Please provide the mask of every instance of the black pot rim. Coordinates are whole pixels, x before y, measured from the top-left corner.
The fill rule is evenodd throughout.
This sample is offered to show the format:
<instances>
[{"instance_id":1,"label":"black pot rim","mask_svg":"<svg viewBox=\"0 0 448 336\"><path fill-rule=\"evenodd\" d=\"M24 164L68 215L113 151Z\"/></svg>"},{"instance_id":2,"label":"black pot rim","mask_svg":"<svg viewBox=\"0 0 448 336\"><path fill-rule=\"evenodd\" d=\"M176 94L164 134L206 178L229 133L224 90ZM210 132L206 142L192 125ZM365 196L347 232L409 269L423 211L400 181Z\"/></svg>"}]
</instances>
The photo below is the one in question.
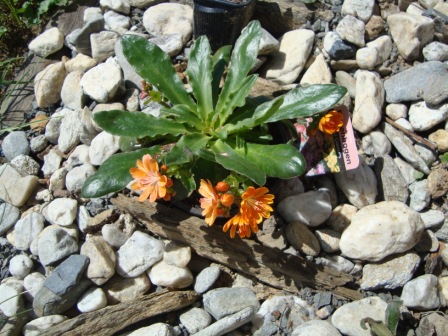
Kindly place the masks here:
<instances>
[{"instance_id":1,"label":"black pot rim","mask_svg":"<svg viewBox=\"0 0 448 336\"><path fill-rule=\"evenodd\" d=\"M227 0L193 0L195 4L196 4L208 7L230 8L241 8L247 6L252 2L256 0L245 0L245 2L241 3L237 3L231 2Z\"/></svg>"}]
</instances>

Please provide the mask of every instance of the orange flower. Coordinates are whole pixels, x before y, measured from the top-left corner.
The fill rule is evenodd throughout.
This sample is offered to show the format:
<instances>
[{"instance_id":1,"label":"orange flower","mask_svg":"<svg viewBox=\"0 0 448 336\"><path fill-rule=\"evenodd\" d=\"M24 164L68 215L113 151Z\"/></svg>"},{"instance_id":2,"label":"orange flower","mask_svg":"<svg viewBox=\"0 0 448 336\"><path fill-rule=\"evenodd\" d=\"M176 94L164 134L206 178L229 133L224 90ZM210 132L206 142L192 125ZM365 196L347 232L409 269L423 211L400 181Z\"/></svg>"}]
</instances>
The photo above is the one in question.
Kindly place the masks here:
<instances>
[{"instance_id":1,"label":"orange flower","mask_svg":"<svg viewBox=\"0 0 448 336\"><path fill-rule=\"evenodd\" d=\"M226 193L227 194L223 194L220 198L220 201L223 206L226 207L230 208L231 207L233 203L235 198L234 197L232 194Z\"/></svg>"},{"instance_id":2,"label":"orange flower","mask_svg":"<svg viewBox=\"0 0 448 336\"><path fill-rule=\"evenodd\" d=\"M228 183L224 182L218 182L216 186L216 190L219 192L226 192L228 191L230 187Z\"/></svg>"},{"instance_id":3,"label":"orange flower","mask_svg":"<svg viewBox=\"0 0 448 336\"><path fill-rule=\"evenodd\" d=\"M333 111L330 111L320 119L318 127L320 131L321 131L328 134L332 134L339 131L339 130L343 125L343 115L335 110L331 110Z\"/></svg>"},{"instance_id":4,"label":"orange flower","mask_svg":"<svg viewBox=\"0 0 448 336\"><path fill-rule=\"evenodd\" d=\"M137 168L133 167L129 171L131 175L135 180L131 187L132 190L140 190L141 194L138 199L141 203L149 197L150 202L154 202L158 199L162 198L168 201L171 197L170 190L166 189L172 185L172 180L164 175L160 174L158 163L149 154L143 155L142 161L137 160Z\"/></svg>"},{"instance_id":5,"label":"orange flower","mask_svg":"<svg viewBox=\"0 0 448 336\"><path fill-rule=\"evenodd\" d=\"M224 225L223 230L225 232L230 229L230 234L231 238L234 238L237 228L240 238L250 237L252 230L255 234L258 230L258 224L265 218L269 218L270 214L273 210L269 204L273 204L274 195L266 193L269 191L266 187L255 188L249 186L242 196L242 201L240 207L240 213L236 215L232 218Z\"/></svg>"},{"instance_id":6,"label":"orange flower","mask_svg":"<svg viewBox=\"0 0 448 336\"><path fill-rule=\"evenodd\" d=\"M203 210L202 215L205 216L205 222L211 226L215 222L216 218L220 211L219 212L220 197L216 192L210 180L204 181L206 180L201 179L200 184L198 191L204 197L200 199L200 205Z\"/></svg>"}]
</instances>

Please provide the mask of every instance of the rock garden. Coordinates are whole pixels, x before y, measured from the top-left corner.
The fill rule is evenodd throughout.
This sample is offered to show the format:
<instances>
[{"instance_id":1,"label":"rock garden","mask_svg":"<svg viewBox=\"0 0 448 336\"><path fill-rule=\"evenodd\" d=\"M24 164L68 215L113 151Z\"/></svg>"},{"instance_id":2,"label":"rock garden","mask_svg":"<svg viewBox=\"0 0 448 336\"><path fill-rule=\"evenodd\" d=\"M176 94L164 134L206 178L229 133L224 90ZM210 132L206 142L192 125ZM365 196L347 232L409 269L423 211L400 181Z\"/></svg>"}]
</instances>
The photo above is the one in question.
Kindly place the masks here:
<instances>
[{"instance_id":1,"label":"rock garden","mask_svg":"<svg viewBox=\"0 0 448 336\"><path fill-rule=\"evenodd\" d=\"M285 335L396 335L417 336L448 335L448 220L448 3L441 0L402 0L232 1L82 0L60 10L29 44L26 59L16 78L29 77L30 81L9 87L2 99L0 190L0 335L196 335L200 336ZM240 17L246 28L234 34L237 19L224 27L206 15L211 2L219 3L215 13L227 13L222 2L239 9L248 4L250 11ZM282 121L290 136L266 147L264 140L272 130L265 125ZM176 202L182 193L195 195L196 209L185 209ZM233 53L218 39L234 35ZM197 32L221 30L219 37L200 38ZM221 179L222 168L233 173Z\"/></svg>"}]
</instances>

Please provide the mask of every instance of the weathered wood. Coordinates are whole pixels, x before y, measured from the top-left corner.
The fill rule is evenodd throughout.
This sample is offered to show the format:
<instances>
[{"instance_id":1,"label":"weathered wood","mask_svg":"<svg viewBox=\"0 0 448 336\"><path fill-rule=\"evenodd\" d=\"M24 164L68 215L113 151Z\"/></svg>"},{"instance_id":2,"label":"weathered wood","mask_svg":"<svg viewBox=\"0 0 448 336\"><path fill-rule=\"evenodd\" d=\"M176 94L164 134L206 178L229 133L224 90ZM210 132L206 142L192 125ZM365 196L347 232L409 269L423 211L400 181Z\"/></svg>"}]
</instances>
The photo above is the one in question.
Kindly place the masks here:
<instances>
[{"instance_id":1,"label":"weathered wood","mask_svg":"<svg viewBox=\"0 0 448 336\"><path fill-rule=\"evenodd\" d=\"M170 292L165 290L163 291L140 297L133 301L106 307L96 311L82 314L74 318L65 321L57 325L46 330L41 336L60 336L64 335L77 336L95 335L96 336L110 336L130 325L154 316L183 308L189 306L197 300L200 295L193 291L174 291Z\"/></svg>"},{"instance_id":2,"label":"weathered wood","mask_svg":"<svg viewBox=\"0 0 448 336\"><path fill-rule=\"evenodd\" d=\"M136 219L147 227L149 231L161 237L179 242L189 246L199 255L224 265L243 274L256 277L260 281L273 287L297 293L304 287L309 287L315 289L330 290L335 294L348 299L355 300L362 298L361 293L343 286L353 281L351 276L326 267L314 264L299 256L288 255L276 249L261 245L252 240L235 238L231 239L228 234L222 232L222 226L216 224L209 228L202 219L190 216L186 213L175 208L159 204L141 203L135 198L129 198L120 194L117 198L112 199L112 203L122 211L129 213Z\"/></svg>"}]
</instances>

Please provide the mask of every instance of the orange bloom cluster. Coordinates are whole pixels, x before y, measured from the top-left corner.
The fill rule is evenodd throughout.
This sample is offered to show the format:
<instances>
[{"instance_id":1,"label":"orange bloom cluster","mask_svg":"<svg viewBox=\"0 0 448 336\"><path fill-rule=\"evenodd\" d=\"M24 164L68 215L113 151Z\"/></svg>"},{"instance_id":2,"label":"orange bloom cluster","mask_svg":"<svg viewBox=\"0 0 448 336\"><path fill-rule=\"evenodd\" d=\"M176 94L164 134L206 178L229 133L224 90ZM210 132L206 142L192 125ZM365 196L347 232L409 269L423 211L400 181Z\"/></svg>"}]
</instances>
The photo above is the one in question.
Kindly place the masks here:
<instances>
[{"instance_id":1,"label":"orange bloom cluster","mask_svg":"<svg viewBox=\"0 0 448 336\"><path fill-rule=\"evenodd\" d=\"M335 110L331 110L320 119L318 127L320 131L321 131L328 134L332 134L339 131L340 129L343 125L343 118L342 114Z\"/></svg>"},{"instance_id":2,"label":"orange bloom cluster","mask_svg":"<svg viewBox=\"0 0 448 336\"><path fill-rule=\"evenodd\" d=\"M149 198L150 202L154 202L159 199L170 200L173 195L173 191L170 187L173 185L173 181L168 177L160 173L157 161L153 159L151 155L147 154L143 156L142 161L137 159L137 168L133 167L129 171L135 181L131 184L131 189L141 191L138 201L142 202Z\"/></svg>"},{"instance_id":3,"label":"orange bloom cluster","mask_svg":"<svg viewBox=\"0 0 448 336\"><path fill-rule=\"evenodd\" d=\"M251 186L242 194L240 204L239 213L226 222L222 231L227 232L230 228L230 235L233 239L237 231L241 238L250 237L251 232L257 233L258 229L258 225L262 222L263 218L269 218L270 214L273 210L270 204L272 204L274 199L274 195L268 194L269 190L265 187L255 188ZM220 184L225 182L219 182L215 189L210 181L201 180L201 184L198 192L204 197L200 199L201 208L203 209L202 215L205 216L205 220L208 225L212 225L218 215L228 216L230 211L231 206L235 200L235 196L228 192L228 185L222 189Z\"/></svg>"},{"instance_id":4,"label":"orange bloom cluster","mask_svg":"<svg viewBox=\"0 0 448 336\"><path fill-rule=\"evenodd\" d=\"M204 197L200 199L200 203L202 210L203 208L202 214L205 218L206 223L211 226L214 222L218 215L223 216L221 215L228 216L231 207L234 201L234 196L226 191L230 190L229 189L229 185L227 183L223 182L218 183L216 189L213 185L210 180L204 181L206 180L201 179L200 186L198 191Z\"/></svg>"}]
</instances>

